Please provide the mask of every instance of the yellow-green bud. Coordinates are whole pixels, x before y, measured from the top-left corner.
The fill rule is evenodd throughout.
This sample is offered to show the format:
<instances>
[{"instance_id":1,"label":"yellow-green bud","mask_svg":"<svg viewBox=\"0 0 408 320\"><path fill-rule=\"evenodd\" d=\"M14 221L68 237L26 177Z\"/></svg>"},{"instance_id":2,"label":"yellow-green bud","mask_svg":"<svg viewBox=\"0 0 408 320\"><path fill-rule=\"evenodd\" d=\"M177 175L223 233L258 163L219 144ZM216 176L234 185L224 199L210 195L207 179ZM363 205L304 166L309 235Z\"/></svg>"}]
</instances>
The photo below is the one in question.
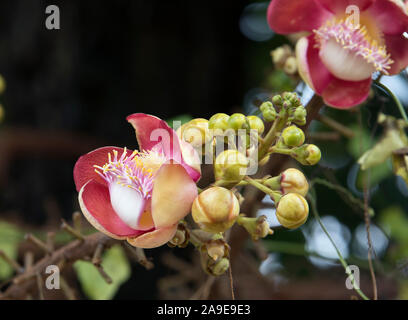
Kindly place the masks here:
<instances>
[{"instance_id":1,"label":"yellow-green bud","mask_svg":"<svg viewBox=\"0 0 408 320\"><path fill-rule=\"evenodd\" d=\"M249 116L247 116L247 119L249 123L250 127L250 129L254 129L258 131L259 134L261 134L263 133L265 128L264 125L263 121L258 117L253 115Z\"/></svg>"},{"instance_id":2,"label":"yellow-green bud","mask_svg":"<svg viewBox=\"0 0 408 320\"><path fill-rule=\"evenodd\" d=\"M301 105L295 109L295 111L293 114L292 121L297 124L302 126L306 124L306 120L307 112L305 107Z\"/></svg>"},{"instance_id":3,"label":"yellow-green bud","mask_svg":"<svg viewBox=\"0 0 408 320\"><path fill-rule=\"evenodd\" d=\"M222 258L209 268L209 273L215 276L219 276L222 275L229 269L230 265L229 260L226 258Z\"/></svg>"},{"instance_id":4,"label":"yellow-green bud","mask_svg":"<svg viewBox=\"0 0 408 320\"><path fill-rule=\"evenodd\" d=\"M306 144L298 148L293 149L291 156L304 165L314 165L318 163L320 161L321 157L321 152L319 148L315 145L311 144Z\"/></svg>"},{"instance_id":5,"label":"yellow-green bud","mask_svg":"<svg viewBox=\"0 0 408 320\"><path fill-rule=\"evenodd\" d=\"M321 153L320 149L315 145L311 144L307 146L306 150L308 154L305 160L311 165L315 165L316 164L320 161L321 157Z\"/></svg>"},{"instance_id":6,"label":"yellow-green bud","mask_svg":"<svg viewBox=\"0 0 408 320\"><path fill-rule=\"evenodd\" d=\"M283 69L285 73L286 73L289 75L293 75L297 72L298 68L297 61L296 57L292 56L286 59Z\"/></svg>"},{"instance_id":7,"label":"yellow-green bud","mask_svg":"<svg viewBox=\"0 0 408 320\"><path fill-rule=\"evenodd\" d=\"M292 125L284 129L282 133L282 137L285 144L286 145L290 147L296 147L300 146L304 143L305 139L305 137L304 133L301 129L296 126Z\"/></svg>"},{"instance_id":8,"label":"yellow-green bud","mask_svg":"<svg viewBox=\"0 0 408 320\"><path fill-rule=\"evenodd\" d=\"M299 194L295 193L290 193L283 196L278 203L276 214L277 218L281 225L289 229L294 229L299 227L305 223L308 217L309 211L309 207L307 202L304 197Z\"/></svg>"},{"instance_id":9,"label":"yellow-green bud","mask_svg":"<svg viewBox=\"0 0 408 320\"><path fill-rule=\"evenodd\" d=\"M230 128L236 131L247 127L247 121L245 115L244 115L240 113L233 113L229 118L228 122L229 128Z\"/></svg>"},{"instance_id":10,"label":"yellow-green bud","mask_svg":"<svg viewBox=\"0 0 408 320\"><path fill-rule=\"evenodd\" d=\"M189 143L194 147L198 147L202 145L211 141L212 137L210 133L208 120L200 118L196 118L198 119L194 119L178 128L177 133L180 138Z\"/></svg>"},{"instance_id":11,"label":"yellow-green bud","mask_svg":"<svg viewBox=\"0 0 408 320\"><path fill-rule=\"evenodd\" d=\"M265 120L265 121L270 122L274 121L276 119L277 113L273 105L270 101L267 101L261 104L260 109Z\"/></svg>"},{"instance_id":12,"label":"yellow-green bud","mask_svg":"<svg viewBox=\"0 0 408 320\"><path fill-rule=\"evenodd\" d=\"M242 215L238 218L237 223L240 225L244 227L251 236L254 241L256 241L269 235L273 234L273 230L271 230L267 221L266 216L263 215L257 218L252 218Z\"/></svg>"},{"instance_id":13,"label":"yellow-green bud","mask_svg":"<svg viewBox=\"0 0 408 320\"><path fill-rule=\"evenodd\" d=\"M284 101L281 95L275 95L272 99L273 104L278 106L282 106Z\"/></svg>"},{"instance_id":14,"label":"yellow-green bud","mask_svg":"<svg viewBox=\"0 0 408 320\"><path fill-rule=\"evenodd\" d=\"M219 259L227 256L229 251L229 247L223 239L218 239L216 240L211 240L205 244L204 244L202 249L207 251L208 255L215 261Z\"/></svg>"},{"instance_id":15,"label":"yellow-green bud","mask_svg":"<svg viewBox=\"0 0 408 320\"><path fill-rule=\"evenodd\" d=\"M239 214L240 208L238 200L232 191L222 187L212 187L205 190L197 196L192 205L192 216L194 220L202 230L209 232L216 233L223 232L229 229L235 222Z\"/></svg>"},{"instance_id":16,"label":"yellow-green bud","mask_svg":"<svg viewBox=\"0 0 408 320\"><path fill-rule=\"evenodd\" d=\"M280 183L281 191L284 195L291 193L296 193L304 196L308 193L309 187L308 181L304 175L300 170L294 168L290 168L286 170L281 174L281 179Z\"/></svg>"},{"instance_id":17,"label":"yellow-green bud","mask_svg":"<svg viewBox=\"0 0 408 320\"><path fill-rule=\"evenodd\" d=\"M225 130L229 129L229 122L228 124L229 117L227 114L223 113L217 113L210 118L209 123L209 129L217 130L215 129Z\"/></svg>"},{"instance_id":18,"label":"yellow-green bud","mask_svg":"<svg viewBox=\"0 0 408 320\"><path fill-rule=\"evenodd\" d=\"M223 152L217 156L215 161L214 168L214 173L216 181L221 180L227 182L231 182L232 186L238 183L245 177L247 169L249 165L249 160L243 154L236 150L230 149Z\"/></svg>"}]
</instances>

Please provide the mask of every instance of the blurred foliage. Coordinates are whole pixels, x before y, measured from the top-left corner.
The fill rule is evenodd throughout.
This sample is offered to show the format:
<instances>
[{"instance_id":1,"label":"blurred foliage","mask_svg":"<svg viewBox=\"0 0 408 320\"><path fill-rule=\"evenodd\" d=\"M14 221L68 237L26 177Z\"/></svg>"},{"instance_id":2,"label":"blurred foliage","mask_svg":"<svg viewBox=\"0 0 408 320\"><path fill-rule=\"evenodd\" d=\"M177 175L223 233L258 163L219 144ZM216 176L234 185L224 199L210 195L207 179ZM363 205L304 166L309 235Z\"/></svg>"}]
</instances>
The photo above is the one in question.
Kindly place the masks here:
<instances>
[{"instance_id":1,"label":"blurred foliage","mask_svg":"<svg viewBox=\"0 0 408 320\"><path fill-rule=\"evenodd\" d=\"M75 262L74 267L75 270L83 291L88 298L95 300L105 300L112 299L121 285L130 278L131 272L130 264L124 252L123 248L119 245L115 245L104 253L101 264L104 270L112 279L111 285L106 282L92 263L85 261L79 261Z\"/></svg>"},{"instance_id":2,"label":"blurred foliage","mask_svg":"<svg viewBox=\"0 0 408 320\"><path fill-rule=\"evenodd\" d=\"M5 254L12 259L16 259L18 254L18 248L19 242L23 240L24 236L23 232L21 232L18 228L11 224L4 222L0 221L0 250L4 251ZM14 271L12 267L5 261L0 257L0 280L4 280L9 278L13 275Z\"/></svg>"}]
</instances>

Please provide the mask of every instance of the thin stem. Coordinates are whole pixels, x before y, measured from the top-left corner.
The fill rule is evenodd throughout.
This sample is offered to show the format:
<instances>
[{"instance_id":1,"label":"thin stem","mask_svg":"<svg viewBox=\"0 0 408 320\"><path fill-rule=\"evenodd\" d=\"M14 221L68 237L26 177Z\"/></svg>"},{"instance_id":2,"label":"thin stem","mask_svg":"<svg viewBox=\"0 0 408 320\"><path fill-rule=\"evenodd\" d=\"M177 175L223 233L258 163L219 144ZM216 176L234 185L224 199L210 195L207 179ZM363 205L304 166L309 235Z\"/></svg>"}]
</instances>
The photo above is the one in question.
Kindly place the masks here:
<instances>
[{"instance_id":1,"label":"thin stem","mask_svg":"<svg viewBox=\"0 0 408 320\"><path fill-rule=\"evenodd\" d=\"M348 265L337 246L322 222L318 213L315 200L312 196L309 195L308 198L311 204L312 211L316 219L324 232L332 244L338 256L339 260L344 268L346 273L347 274L348 274L350 278L355 291L365 300L370 300L361 290L355 282L355 280L353 274L350 270L349 266Z\"/></svg>"},{"instance_id":2,"label":"thin stem","mask_svg":"<svg viewBox=\"0 0 408 320\"><path fill-rule=\"evenodd\" d=\"M408 117L404 108L397 96L386 86L385 85L378 81L376 81L375 84L379 87L383 89L394 101L398 108L403 118L408 125Z\"/></svg>"},{"instance_id":3,"label":"thin stem","mask_svg":"<svg viewBox=\"0 0 408 320\"><path fill-rule=\"evenodd\" d=\"M282 196L279 192L274 191L255 180L247 176L243 179L253 186L260 190L266 194L270 195L276 203L279 201Z\"/></svg>"}]
</instances>

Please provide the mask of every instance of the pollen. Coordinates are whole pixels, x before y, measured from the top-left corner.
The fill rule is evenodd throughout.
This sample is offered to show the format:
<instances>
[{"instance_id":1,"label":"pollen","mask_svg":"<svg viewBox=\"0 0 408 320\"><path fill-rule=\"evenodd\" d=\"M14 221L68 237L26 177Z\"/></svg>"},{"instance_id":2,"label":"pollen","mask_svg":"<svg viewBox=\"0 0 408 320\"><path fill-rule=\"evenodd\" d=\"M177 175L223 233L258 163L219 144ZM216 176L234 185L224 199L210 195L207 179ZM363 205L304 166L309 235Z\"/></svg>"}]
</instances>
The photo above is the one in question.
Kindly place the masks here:
<instances>
[{"instance_id":1,"label":"pollen","mask_svg":"<svg viewBox=\"0 0 408 320\"><path fill-rule=\"evenodd\" d=\"M356 27L348 19L344 20L333 19L328 21L321 27L317 30L314 30L318 48L322 48L327 41L334 39L343 49L353 53L357 56L361 57L368 63L373 66L375 70L388 75L388 69L390 69L393 62L386 50L386 46L381 45L371 37L366 27L363 25Z\"/></svg>"},{"instance_id":2,"label":"pollen","mask_svg":"<svg viewBox=\"0 0 408 320\"><path fill-rule=\"evenodd\" d=\"M164 153L153 150L138 152L140 151L135 151L129 155L125 147L123 153L119 156L118 150L112 150L112 152L107 154L107 158L108 162L102 166L94 165L95 171L100 176L109 184L114 183L131 188L137 191L146 199L150 198L152 193L154 177L161 166L166 160Z\"/></svg>"}]
</instances>

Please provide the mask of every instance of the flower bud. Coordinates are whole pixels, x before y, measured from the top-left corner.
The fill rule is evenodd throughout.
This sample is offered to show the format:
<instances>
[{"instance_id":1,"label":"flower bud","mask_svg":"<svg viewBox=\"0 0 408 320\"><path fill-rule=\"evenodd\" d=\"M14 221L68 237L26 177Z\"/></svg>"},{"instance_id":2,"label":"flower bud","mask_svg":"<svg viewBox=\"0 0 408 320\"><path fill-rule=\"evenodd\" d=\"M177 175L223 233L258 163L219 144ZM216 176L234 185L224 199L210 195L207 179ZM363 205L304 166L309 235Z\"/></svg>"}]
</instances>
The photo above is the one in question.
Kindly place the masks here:
<instances>
[{"instance_id":1,"label":"flower bud","mask_svg":"<svg viewBox=\"0 0 408 320\"><path fill-rule=\"evenodd\" d=\"M245 177L247 169L249 164L249 160L241 153L239 151L230 149L225 151L218 155L215 161L214 168L215 180L222 180L226 182L231 182L232 186L238 183Z\"/></svg>"},{"instance_id":2,"label":"flower bud","mask_svg":"<svg viewBox=\"0 0 408 320\"><path fill-rule=\"evenodd\" d=\"M227 243L222 239L217 239L215 240L211 240L205 244L203 245L202 249L207 251L207 254L215 261L221 258L226 257L228 256L229 252L229 247Z\"/></svg>"},{"instance_id":3,"label":"flower bud","mask_svg":"<svg viewBox=\"0 0 408 320\"><path fill-rule=\"evenodd\" d=\"M304 196L308 193L309 187L308 181L304 175L300 170L294 168L290 168L286 170L281 174L281 178L280 185L282 194L296 193Z\"/></svg>"},{"instance_id":4,"label":"flower bud","mask_svg":"<svg viewBox=\"0 0 408 320\"><path fill-rule=\"evenodd\" d=\"M309 207L307 202L304 197L298 194L294 193L290 193L283 196L278 203L276 214L277 218L281 225L289 229L294 229L299 227L305 223L307 219L309 211Z\"/></svg>"},{"instance_id":5,"label":"flower bud","mask_svg":"<svg viewBox=\"0 0 408 320\"><path fill-rule=\"evenodd\" d=\"M272 99L273 104L281 107L282 106L284 101L281 95L275 95Z\"/></svg>"},{"instance_id":6,"label":"flower bud","mask_svg":"<svg viewBox=\"0 0 408 320\"><path fill-rule=\"evenodd\" d=\"M282 137L285 144L286 145L290 147L296 147L300 146L304 143L305 139L305 136L303 131L299 128L293 125L284 129L282 133Z\"/></svg>"},{"instance_id":7,"label":"flower bud","mask_svg":"<svg viewBox=\"0 0 408 320\"><path fill-rule=\"evenodd\" d=\"M253 115L249 116L248 115L247 119L249 123L250 129L254 129L258 131L259 134L261 134L263 133L265 128L264 129L264 124L262 120L258 117Z\"/></svg>"},{"instance_id":8,"label":"flower bud","mask_svg":"<svg viewBox=\"0 0 408 320\"><path fill-rule=\"evenodd\" d=\"M318 163L320 161L321 157L321 152L319 148L315 145L311 144L307 144L295 149L294 149L291 155L294 158L302 164L305 165L314 165Z\"/></svg>"},{"instance_id":9,"label":"flower bud","mask_svg":"<svg viewBox=\"0 0 408 320\"><path fill-rule=\"evenodd\" d=\"M265 121L270 122L274 121L276 119L277 113L271 102L267 101L260 106L260 109L265 120Z\"/></svg>"},{"instance_id":10,"label":"flower bud","mask_svg":"<svg viewBox=\"0 0 408 320\"><path fill-rule=\"evenodd\" d=\"M273 234L273 230L271 230L267 221L266 216L261 216L257 218L252 218L242 215L238 217L237 223L240 225L244 227L251 236L254 241L256 241L269 235Z\"/></svg>"},{"instance_id":11,"label":"flower bud","mask_svg":"<svg viewBox=\"0 0 408 320\"><path fill-rule=\"evenodd\" d=\"M231 190L221 187L212 187L199 194L192 204L192 217L199 227L205 231L215 233L223 232L230 228L238 217L240 208L238 200Z\"/></svg>"},{"instance_id":12,"label":"flower bud","mask_svg":"<svg viewBox=\"0 0 408 320\"><path fill-rule=\"evenodd\" d=\"M194 147L199 147L208 142L212 139L209 129L208 120L200 118L196 118L198 119L194 119L180 127L177 131L178 136L185 141L189 143Z\"/></svg>"},{"instance_id":13,"label":"flower bud","mask_svg":"<svg viewBox=\"0 0 408 320\"><path fill-rule=\"evenodd\" d=\"M181 248L183 248L187 246L189 241L189 233L185 225L181 223L179 223L176 233L173 238L169 241L168 245L172 247L176 247L177 246Z\"/></svg>"},{"instance_id":14,"label":"flower bud","mask_svg":"<svg viewBox=\"0 0 408 320\"><path fill-rule=\"evenodd\" d=\"M218 129L222 130L226 130L229 128L229 124L228 123L229 117L227 114L223 113L217 113L210 118L209 123L209 129L213 129L214 130Z\"/></svg>"},{"instance_id":15,"label":"flower bud","mask_svg":"<svg viewBox=\"0 0 408 320\"><path fill-rule=\"evenodd\" d=\"M306 120L307 112L305 107L301 105L302 106L297 107L294 113L293 114L293 122L294 122L299 125L301 125L301 126L306 124Z\"/></svg>"},{"instance_id":16,"label":"flower bud","mask_svg":"<svg viewBox=\"0 0 408 320\"><path fill-rule=\"evenodd\" d=\"M245 115L240 113L234 113L229 117L228 122L229 128L230 128L236 131L247 127L247 121Z\"/></svg>"},{"instance_id":17,"label":"flower bud","mask_svg":"<svg viewBox=\"0 0 408 320\"><path fill-rule=\"evenodd\" d=\"M285 62L284 65L283 69L286 74L291 75L295 75L298 70L297 60L296 57L292 56L290 57L288 57Z\"/></svg>"},{"instance_id":18,"label":"flower bud","mask_svg":"<svg viewBox=\"0 0 408 320\"><path fill-rule=\"evenodd\" d=\"M219 276L222 275L229 269L230 265L229 259L225 258L222 258L222 259L216 262L210 269L210 273L215 276Z\"/></svg>"}]
</instances>

